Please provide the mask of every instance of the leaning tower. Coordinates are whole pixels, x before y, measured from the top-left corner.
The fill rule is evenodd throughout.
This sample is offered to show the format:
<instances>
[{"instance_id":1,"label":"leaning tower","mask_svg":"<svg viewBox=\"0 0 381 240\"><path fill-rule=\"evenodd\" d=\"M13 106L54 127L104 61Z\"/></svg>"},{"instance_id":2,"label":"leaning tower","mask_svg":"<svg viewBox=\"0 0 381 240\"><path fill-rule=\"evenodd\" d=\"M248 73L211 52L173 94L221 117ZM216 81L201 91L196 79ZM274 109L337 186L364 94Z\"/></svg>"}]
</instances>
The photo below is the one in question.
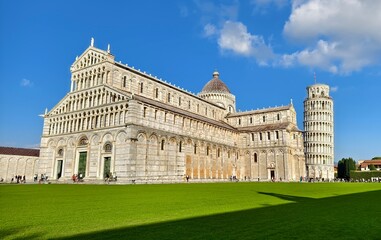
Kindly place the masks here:
<instances>
[{"instance_id":1,"label":"leaning tower","mask_svg":"<svg viewBox=\"0 0 381 240\"><path fill-rule=\"evenodd\" d=\"M334 178L334 138L333 101L329 94L330 86L323 84L314 84L314 85L307 87L307 97L304 102L304 131L305 129L304 137L307 177L316 179L316 178L325 180Z\"/></svg>"}]
</instances>

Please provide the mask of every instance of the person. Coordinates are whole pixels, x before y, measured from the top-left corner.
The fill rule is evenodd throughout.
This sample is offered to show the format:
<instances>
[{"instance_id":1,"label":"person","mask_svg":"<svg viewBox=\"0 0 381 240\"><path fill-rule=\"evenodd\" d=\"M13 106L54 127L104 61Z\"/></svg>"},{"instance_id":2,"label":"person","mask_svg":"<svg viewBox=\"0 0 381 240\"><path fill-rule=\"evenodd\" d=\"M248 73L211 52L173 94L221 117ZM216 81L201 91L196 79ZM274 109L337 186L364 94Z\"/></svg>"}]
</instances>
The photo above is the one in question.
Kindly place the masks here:
<instances>
[{"instance_id":1,"label":"person","mask_svg":"<svg viewBox=\"0 0 381 240\"><path fill-rule=\"evenodd\" d=\"M189 175L186 175L186 179L188 183L189 181Z\"/></svg>"},{"instance_id":2,"label":"person","mask_svg":"<svg viewBox=\"0 0 381 240\"><path fill-rule=\"evenodd\" d=\"M75 183L76 179L76 175L74 174L73 173L72 178L73 183Z\"/></svg>"}]
</instances>

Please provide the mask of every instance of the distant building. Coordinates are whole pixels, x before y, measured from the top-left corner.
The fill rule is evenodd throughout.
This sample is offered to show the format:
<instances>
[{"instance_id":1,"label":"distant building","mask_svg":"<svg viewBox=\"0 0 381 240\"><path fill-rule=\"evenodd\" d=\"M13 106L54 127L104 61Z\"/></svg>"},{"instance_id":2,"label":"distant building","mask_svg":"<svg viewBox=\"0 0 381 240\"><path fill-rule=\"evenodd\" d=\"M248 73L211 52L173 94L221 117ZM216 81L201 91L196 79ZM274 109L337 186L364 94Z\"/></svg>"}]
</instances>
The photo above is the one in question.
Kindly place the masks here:
<instances>
[{"instance_id":1,"label":"distant building","mask_svg":"<svg viewBox=\"0 0 381 240\"><path fill-rule=\"evenodd\" d=\"M39 156L40 150L38 149L12 148L14 147L0 147L0 178L2 178L6 181L10 181L15 175L25 176L27 181L32 181L34 176L38 172Z\"/></svg>"},{"instance_id":2,"label":"distant building","mask_svg":"<svg viewBox=\"0 0 381 240\"><path fill-rule=\"evenodd\" d=\"M370 171L369 165L373 165L375 166L376 170L380 171L381 169L381 159L377 159L373 160L362 160L358 161L360 171Z\"/></svg>"}]
</instances>

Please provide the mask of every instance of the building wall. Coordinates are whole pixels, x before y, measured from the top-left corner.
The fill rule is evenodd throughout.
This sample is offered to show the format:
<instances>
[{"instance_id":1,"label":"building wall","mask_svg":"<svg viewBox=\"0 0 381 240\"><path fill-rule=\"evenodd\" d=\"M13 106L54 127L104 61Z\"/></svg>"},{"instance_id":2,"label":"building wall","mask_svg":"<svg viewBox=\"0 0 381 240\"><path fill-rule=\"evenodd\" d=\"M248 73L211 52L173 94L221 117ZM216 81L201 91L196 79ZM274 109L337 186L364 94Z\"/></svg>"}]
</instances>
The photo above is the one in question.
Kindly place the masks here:
<instances>
[{"instance_id":1,"label":"building wall","mask_svg":"<svg viewBox=\"0 0 381 240\"><path fill-rule=\"evenodd\" d=\"M3 178L5 182L9 182L16 175L26 176L26 181L33 181L34 175L38 173L39 161L38 157L27 156L13 155L0 154L0 178Z\"/></svg>"}]
</instances>

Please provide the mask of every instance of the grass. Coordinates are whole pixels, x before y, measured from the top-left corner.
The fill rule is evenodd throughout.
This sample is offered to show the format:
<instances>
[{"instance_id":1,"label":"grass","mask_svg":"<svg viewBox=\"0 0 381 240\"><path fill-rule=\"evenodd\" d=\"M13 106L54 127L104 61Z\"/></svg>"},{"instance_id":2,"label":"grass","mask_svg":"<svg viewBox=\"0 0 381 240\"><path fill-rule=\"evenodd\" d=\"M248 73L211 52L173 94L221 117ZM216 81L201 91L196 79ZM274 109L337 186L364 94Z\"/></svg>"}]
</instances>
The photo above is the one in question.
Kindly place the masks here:
<instances>
[{"instance_id":1,"label":"grass","mask_svg":"<svg viewBox=\"0 0 381 240\"><path fill-rule=\"evenodd\" d=\"M213 183L209 184L134 185L0 185L0 239L179 239L381 239L381 184L373 183L316 183L312 184L302 183Z\"/></svg>"}]
</instances>

